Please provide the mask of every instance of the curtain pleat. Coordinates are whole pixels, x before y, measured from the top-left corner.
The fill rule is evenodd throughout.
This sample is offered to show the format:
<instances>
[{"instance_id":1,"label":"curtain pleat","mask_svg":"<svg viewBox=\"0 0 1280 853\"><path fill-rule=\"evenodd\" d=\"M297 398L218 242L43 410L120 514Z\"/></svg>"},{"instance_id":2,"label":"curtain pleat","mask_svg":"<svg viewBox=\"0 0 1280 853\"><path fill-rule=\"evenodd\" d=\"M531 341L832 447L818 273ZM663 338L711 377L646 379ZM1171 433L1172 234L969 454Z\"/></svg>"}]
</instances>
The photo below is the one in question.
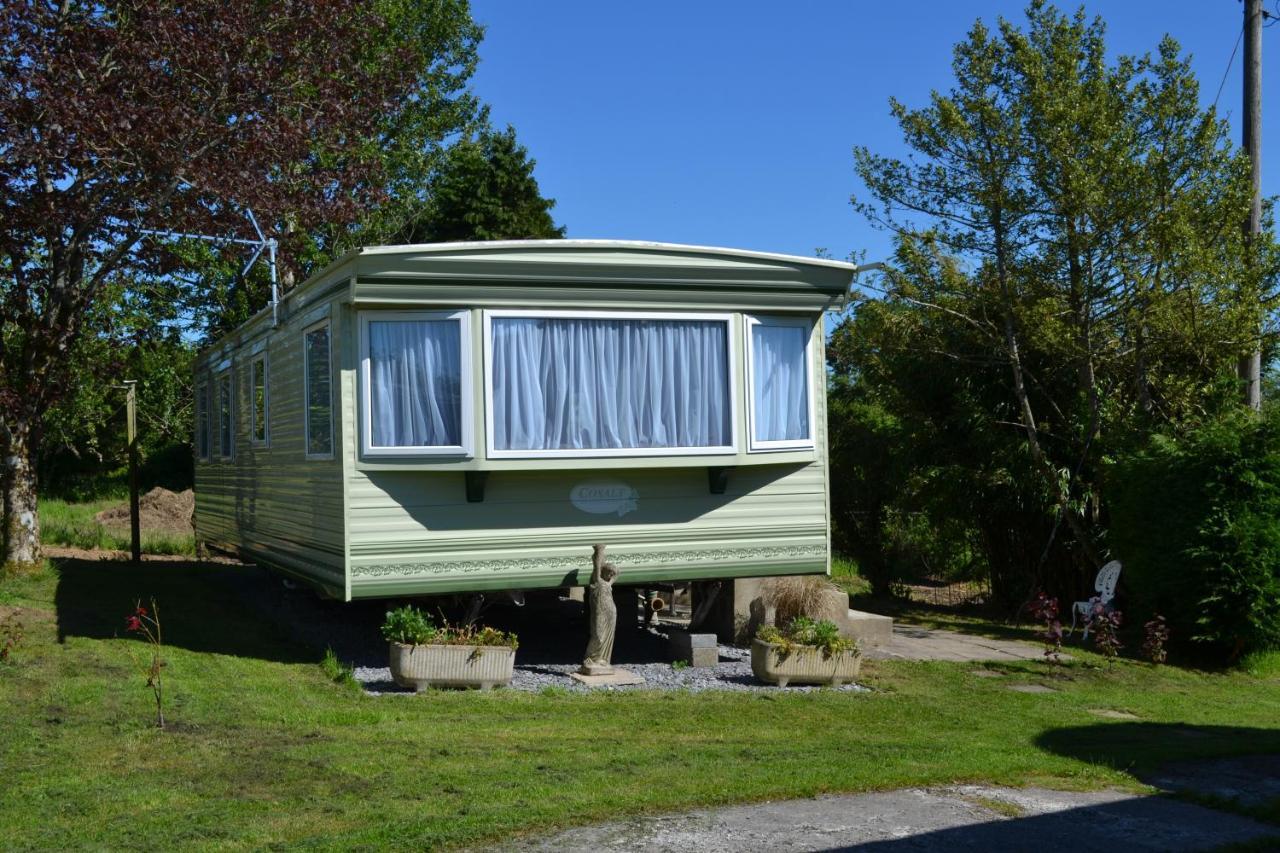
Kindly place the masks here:
<instances>
[{"instance_id":1,"label":"curtain pleat","mask_svg":"<svg viewBox=\"0 0 1280 853\"><path fill-rule=\"evenodd\" d=\"M372 321L368 323L372 443L376 447L437 447L461 445L461 360L460 326L457 320Z\"/></svg>"},{"instance_id":2,"label":"curtain pleat","mask_svg":"<svg viewBox=\"0 0 1280 853\"><path fill-rule=\"evenodd\" d=\"M731 445L726 325L722 322L691 321L533 318L494 318L492 326L494 447L501 450L715 447Z\"/></svg>"}]
</instances>

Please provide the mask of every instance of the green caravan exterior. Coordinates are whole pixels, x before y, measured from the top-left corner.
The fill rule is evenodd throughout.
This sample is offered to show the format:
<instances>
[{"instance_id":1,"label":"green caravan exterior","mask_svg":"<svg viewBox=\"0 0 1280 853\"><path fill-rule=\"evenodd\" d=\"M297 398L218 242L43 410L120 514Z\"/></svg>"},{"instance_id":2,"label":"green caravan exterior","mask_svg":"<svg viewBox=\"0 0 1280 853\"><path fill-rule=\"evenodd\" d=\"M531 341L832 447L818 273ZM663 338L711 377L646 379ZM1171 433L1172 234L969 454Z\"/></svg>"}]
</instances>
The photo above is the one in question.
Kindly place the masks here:
<instances>
[{"instance_id":1,"label":"green caravan exterior","mask_svg":"<svg viewBox=\"0 0 1280 853\"><path fill-rule=\"evenodd\" d=\"M196 529L199 542L253 560L341 599L560 587L589 582L591 545L604 542L626 585L830 571L823 313L844 305L856 268L853 264L740 250L622 241L556 240L371 247L349 252L202 354L196 363Z\"/></svg>"}]
</instances>

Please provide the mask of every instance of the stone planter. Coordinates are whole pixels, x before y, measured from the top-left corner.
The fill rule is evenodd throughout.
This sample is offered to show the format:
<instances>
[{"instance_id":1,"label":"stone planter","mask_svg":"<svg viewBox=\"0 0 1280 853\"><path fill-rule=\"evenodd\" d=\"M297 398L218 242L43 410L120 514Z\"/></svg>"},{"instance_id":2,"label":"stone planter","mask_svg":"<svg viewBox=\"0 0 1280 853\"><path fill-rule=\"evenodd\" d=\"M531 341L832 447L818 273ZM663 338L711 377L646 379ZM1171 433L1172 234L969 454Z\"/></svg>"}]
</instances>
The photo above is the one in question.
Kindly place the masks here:
<instances>
[{"instance_id":1,"label":"stone planter","mask_svg":"<svg viewBox=\"0 0 1280 853\"><path fill-rule=\"evenodd\" d=\"M415 646L392 642L390 646L390 668L393 680L397 685L418 690L429 687L477 688L484 690L509 684L513 674L515 649L500 646L428 645Z\"/></svg>"},{"instance_id":2,"label":"stone planter","mask_svg":"<svg viewBox=\"0 0 1280 853\"><path fill-rule=\"evenodd\" d=\"M789 654L782 655L778 645L755 639L752 645L752 668L754 676L762 681L784 687L791 683L820 684L836 686L854 681L861 671L861 653L855 649L826 657L817 647L794 645Z\"/></svg>"}]
</instances>

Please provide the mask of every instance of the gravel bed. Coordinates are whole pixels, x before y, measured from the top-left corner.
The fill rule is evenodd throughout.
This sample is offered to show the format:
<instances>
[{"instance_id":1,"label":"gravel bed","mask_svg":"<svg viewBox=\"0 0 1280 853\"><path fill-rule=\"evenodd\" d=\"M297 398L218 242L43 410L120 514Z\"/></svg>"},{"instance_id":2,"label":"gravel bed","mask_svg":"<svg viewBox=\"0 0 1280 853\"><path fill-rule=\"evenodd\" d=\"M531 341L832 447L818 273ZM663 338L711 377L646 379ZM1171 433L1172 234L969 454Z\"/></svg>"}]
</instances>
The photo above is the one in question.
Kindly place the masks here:
<instances>
[{"instance_id":1,"label":"gravel bed","mask_svg":"<svg viewBox=\"0 0 1280 853\"><path fill-rule=\"evenodd\" d=\"M720 663L713 668L675 668L668 662L630 662L614 665L644 679L644 683L635 685L589 687L571 678L570 674L577 671L579 664L547 663L521 664L518 655L510 689L528 692L552 691L585 692L604 690L632 691L637 690L668 690L758 692L764 691L809 692L820 690L836 690L846 692L860 692L869 689L855 683L836 687L826 687L818 685L797 685L783 688L758 682L752 674L749 649L720 645L719 650ZM413 690L399 687L392 681L389 667L362 666L354 668L354 677L370 695L414 694ZM655 630L655 636L663 636Z\"/></svg>"}]
</instances>

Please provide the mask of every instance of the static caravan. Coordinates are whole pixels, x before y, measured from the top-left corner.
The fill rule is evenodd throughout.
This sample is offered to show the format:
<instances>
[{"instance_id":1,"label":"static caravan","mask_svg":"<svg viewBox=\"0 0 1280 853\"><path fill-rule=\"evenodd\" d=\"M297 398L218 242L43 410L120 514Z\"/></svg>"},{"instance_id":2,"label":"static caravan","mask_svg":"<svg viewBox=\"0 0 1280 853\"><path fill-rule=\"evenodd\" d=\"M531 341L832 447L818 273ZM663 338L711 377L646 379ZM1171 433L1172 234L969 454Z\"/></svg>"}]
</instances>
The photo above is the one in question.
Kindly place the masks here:
<instances>
[{"instance_id":1,"label":"static caravan","mask_svg":"<svg viewBox=\"0 0 1280 853\"><path fill-rule=\"evenodd\" d=\"M203 353L196 363L196 531L204 546L235 552L343 600L584 585L589 581L591 544L603 542L627 585L828 572L830 559L823 312L844 303L856 266L847 263L739 250L621 241L555 240L370 247L351 251Z\"/></svg>"}]
</instances>

